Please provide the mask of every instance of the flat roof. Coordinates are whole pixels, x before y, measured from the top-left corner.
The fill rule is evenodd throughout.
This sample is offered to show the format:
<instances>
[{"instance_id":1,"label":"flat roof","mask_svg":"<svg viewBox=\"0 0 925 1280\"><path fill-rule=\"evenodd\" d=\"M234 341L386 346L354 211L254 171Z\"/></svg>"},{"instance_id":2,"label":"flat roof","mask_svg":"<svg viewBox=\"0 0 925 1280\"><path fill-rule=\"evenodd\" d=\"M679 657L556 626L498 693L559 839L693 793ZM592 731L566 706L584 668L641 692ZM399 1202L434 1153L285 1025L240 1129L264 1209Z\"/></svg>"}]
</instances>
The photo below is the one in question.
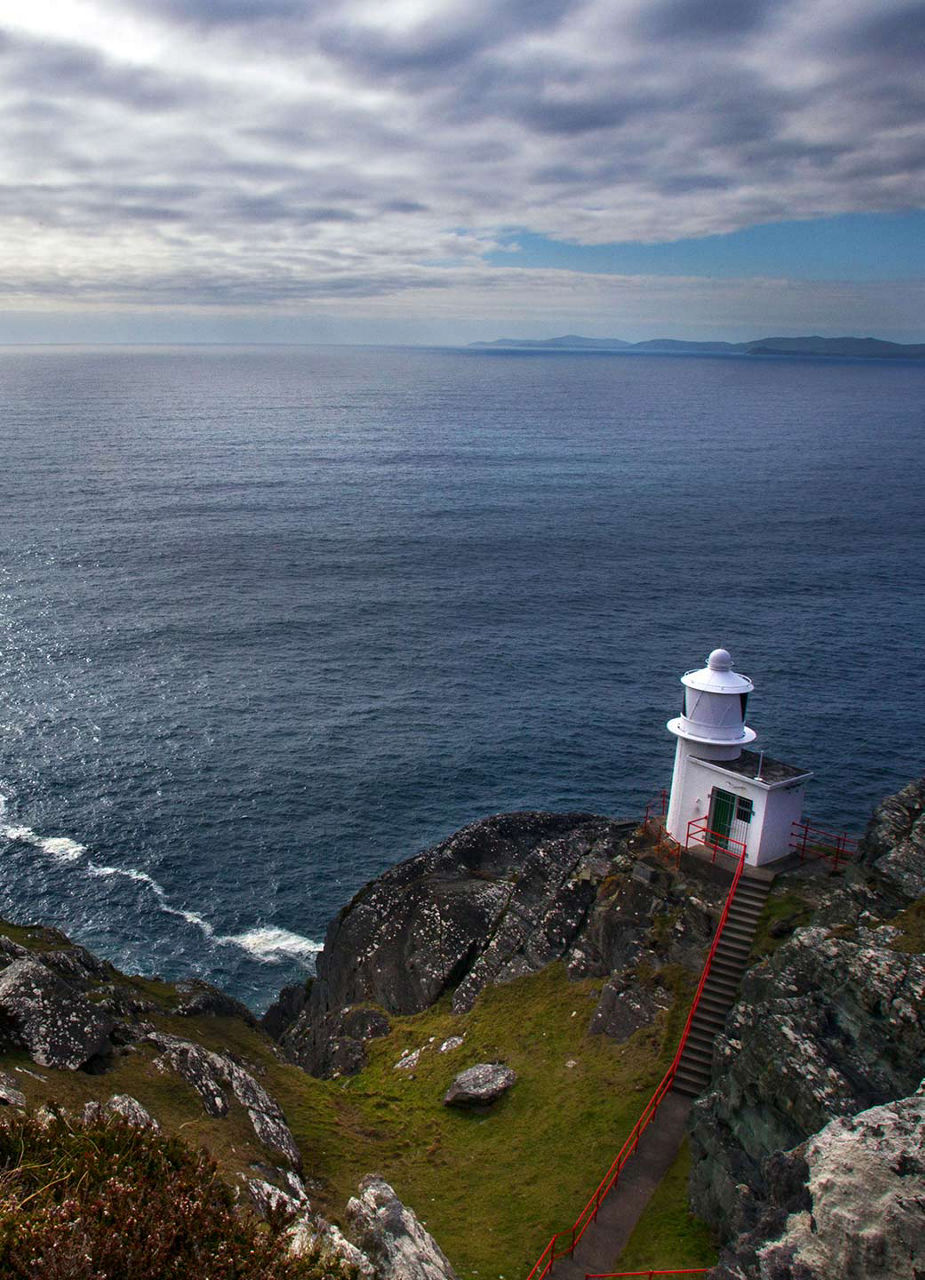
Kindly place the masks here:
<instances>
[{"instance_id":1,"label":"flat roof","mask_svg":"<svg viewBox=\"0 0 925 1280\"><path fill-rule=\"evenodd\" d=\"M727 760L710 760L697 757L705 763L722 770L750 779L758 779L760 763L760 779L765 782L771 784L808 776L811 771L774 759L766 754L743 749L737 759Z\"/></svg>"}]
</instances>

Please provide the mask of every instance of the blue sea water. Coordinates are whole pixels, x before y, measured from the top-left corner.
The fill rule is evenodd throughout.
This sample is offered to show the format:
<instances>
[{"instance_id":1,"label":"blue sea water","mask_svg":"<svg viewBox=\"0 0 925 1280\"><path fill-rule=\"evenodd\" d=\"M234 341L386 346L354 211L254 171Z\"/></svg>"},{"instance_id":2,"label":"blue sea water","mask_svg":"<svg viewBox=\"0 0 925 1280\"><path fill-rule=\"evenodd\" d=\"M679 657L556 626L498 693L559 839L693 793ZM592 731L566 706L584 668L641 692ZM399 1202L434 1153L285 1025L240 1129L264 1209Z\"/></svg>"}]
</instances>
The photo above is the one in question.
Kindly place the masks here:
<instances>
[{"instance_id":1,"label":"blue sea water","mask_svg":"<svg viewBox=\"0 0 925 1280\"><path fill-rule=\"evenodd\" d=\"M819 821L860 831L874 802L922 770L923 503L921 474L925 367L892 362L282 347L276 348L0 349L3 528L0 582L0 914L55 924L128 970L205 976L258 1007L309 966L329 919L369 877L474 819L494 811L534 806L633 815L669 780L674 744L663 726L679 705L678 676L722 643L756 683L749 719L769 753L815 770L809 809Z\"/></svg>"}]
</instances>

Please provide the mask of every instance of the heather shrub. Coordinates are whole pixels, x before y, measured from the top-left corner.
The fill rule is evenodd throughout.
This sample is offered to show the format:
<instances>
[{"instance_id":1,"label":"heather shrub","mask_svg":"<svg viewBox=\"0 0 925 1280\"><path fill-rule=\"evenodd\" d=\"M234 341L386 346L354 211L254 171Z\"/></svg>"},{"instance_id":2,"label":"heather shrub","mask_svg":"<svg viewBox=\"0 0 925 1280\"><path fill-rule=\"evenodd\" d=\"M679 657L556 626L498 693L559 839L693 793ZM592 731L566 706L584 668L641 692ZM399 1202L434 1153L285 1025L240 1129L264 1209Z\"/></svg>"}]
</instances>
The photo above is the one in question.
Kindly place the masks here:
<instances>
[{"instance_id":1,"label":"heather shrub","mask_svg":"<svg viewBox=\"0 0 925 1280\"><path fill-rule=\"evenodd\" d=\"M214 1161L175 1138L132 1127L117 1118L85 1123L61 1115L41 1118L12 1116L0 1123L0 1276L12 1280L320 1280L318 1263L287 1256L284 1214L266 1223L237 1208L231 1190L220 1180Z\"/></svg>"}]
</instances>

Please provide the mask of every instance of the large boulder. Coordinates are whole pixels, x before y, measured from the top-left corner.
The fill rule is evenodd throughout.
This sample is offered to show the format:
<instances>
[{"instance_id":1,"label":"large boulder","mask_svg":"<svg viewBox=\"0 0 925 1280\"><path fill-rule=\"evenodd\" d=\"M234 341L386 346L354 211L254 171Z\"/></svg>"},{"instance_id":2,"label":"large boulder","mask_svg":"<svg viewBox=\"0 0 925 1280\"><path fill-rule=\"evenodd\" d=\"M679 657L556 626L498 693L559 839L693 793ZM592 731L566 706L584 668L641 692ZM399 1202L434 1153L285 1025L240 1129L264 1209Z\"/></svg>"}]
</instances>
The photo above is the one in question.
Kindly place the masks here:
<instances>
[{"instance_id":1,"label":"large boulder","mask_svg":"<svg viewBox=\"0 0 925 1280\"><path fill-rule=\"evenodd\" d=\"M711 1280L830 1280L841 1275L856 1280L919 1280L925 1245L925 1095L921 1088L916 1095L834 1120L798 1150L776 1160L779 1176L770 1178L768 1202L757 1228L739 1238L722 1256Z\"/></svg>"},{"instance_id":2,"label":"large boulder","mask_svg":"<svg viewBox=\"0 0 925 1280\"><path fill-rule=\"evenodd\" d=\"M362 1066L364 1038L355 1036L356 1045L344 1045L343 1011L357 1005L376 1004L389 1013L406 1014L423 1011L449 990L455 1011L467 1010L487 983L508 981L568 955L593 906L599 882L623 852L629 825L588 814L525 813L501 814L470 825L436 847L393 867L363 889L330 925L306 1006L280 1039L291 1057L314 1074L328 1075Z\"/></svg>"},{"instance_id":3,"label":"large boulder","mask_svg":"<svg viewBox=\"0 0 925 1280\"><path fill-rule=\"evenodd\" d=\"M455 1273L448 1260L412 1211L399 1200L391 1186L377 1175L370 1175L361 1182L358 1195L347 1203L346 1216L349 1230L356 1244L371 1262L376 1280L456 1280Z\"/></svg>"},{"instance_id":4,"label":"large boulder","mask_svg":"<svg viewBox=\"0 0 925 1280\"><path fill-rule=\"evenodd\" d=\"M494 1103L508 1091L516 1082L516 1073L510 1068L500 1063L479 1063L459 1073L452 1082L443 1099L445 1105L463 1108L484 1108Z\"/></svg>"},{"instance_id":5,"label":"large boulder","mask_svg":"<svg viewBox=\"0 0 925 1280\"><path fill-rule=\"evenodd\" d=\"M13 960L0 974L0 1020L9 1040L26 1048L33 1060L40 1065L74 1070L88 1065L111 1052L113 1046L110 1037L115 1027L114 1021L83 997L73 986L30 954Z\"/></svg>"}]
</instances>

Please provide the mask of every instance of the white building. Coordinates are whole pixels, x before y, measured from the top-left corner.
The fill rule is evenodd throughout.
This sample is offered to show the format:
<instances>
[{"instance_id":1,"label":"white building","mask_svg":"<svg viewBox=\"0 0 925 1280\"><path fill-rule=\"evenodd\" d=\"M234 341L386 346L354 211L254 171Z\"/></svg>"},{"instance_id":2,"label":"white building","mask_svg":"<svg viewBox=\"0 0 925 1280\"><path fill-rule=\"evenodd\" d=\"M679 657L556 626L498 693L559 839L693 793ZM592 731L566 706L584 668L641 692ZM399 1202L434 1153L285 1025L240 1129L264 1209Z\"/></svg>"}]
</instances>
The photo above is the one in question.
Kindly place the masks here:
<instances>
[{"instance_id":1,"label":"white building","mask_svg":"<svg viewBox=\"0 0 925 1280\"><path fill-rule=\"evenodd\" d=\"M758 736L745 723L747 700L754 687L750 679L733 671L731 655L724 648L712 651L705 668L688 672L680 679L685 688L682 714L668 722L667 728L678 739L666 825L668 834L684 848L699 845L718 847L738 856L745 850L746 863L753 866L769 863L789 854L793 824L801 819L805 786L812 773L767 757L765 753L746 749Z\"/></svg>"}]
</instances>

